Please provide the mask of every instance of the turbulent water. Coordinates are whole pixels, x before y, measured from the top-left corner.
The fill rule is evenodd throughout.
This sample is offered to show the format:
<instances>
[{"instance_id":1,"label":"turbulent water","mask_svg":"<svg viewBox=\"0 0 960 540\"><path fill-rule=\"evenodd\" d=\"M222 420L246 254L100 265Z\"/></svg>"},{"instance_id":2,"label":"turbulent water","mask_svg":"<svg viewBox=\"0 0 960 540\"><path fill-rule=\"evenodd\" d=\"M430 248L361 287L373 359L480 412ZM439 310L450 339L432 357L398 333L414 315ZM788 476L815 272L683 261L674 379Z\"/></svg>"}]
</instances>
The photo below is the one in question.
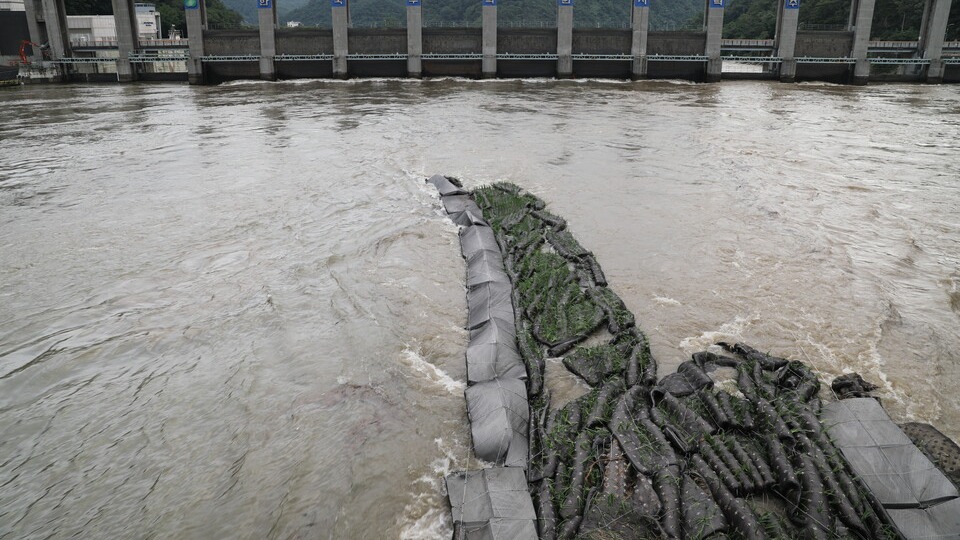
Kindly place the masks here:
<instances>
[{"instance_id":1,"label":"turbulent water","mask_svg":"<svg viewBox=\"0 0 960 540\"><path fill-rule=\"evenodd\" d=\"M465 301L457 235L422 177L436 173L461 176L470 187L496 180L510 180L540 195L599 259L613 288L635 313L665 374L692 353L724 338L811 363L825 380L851 370L882 386L881 396L896 420L923 420L960 439L960 96L955 87L790 85L751 82L718 84L515 81L239 82L216 87L166 85L21 87L0 92L0 538L440 538L451 532L441 483L444 472L478 465L471 455L464 403Z\"/></svg>"}]
</instances>

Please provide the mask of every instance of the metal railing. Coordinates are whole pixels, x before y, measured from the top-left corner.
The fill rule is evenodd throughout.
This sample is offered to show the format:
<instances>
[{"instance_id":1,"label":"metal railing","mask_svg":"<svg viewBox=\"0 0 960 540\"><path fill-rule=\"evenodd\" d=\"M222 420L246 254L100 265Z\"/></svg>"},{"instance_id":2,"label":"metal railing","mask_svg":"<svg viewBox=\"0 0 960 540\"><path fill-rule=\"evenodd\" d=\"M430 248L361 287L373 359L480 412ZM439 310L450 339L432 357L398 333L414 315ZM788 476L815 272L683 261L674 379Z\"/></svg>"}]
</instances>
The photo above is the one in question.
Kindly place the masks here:
<instances>
[{"instance_id":1,"label":"metal railing","mask_svg":"<svg viewBox=\"0 0 960 540\"><path fill-rule=\"evenodd\" d=\"M205 62L258 62L262 56L259 55L207 55L200 58Z\"/></svg>"},{"instance_id":2,"label":"metal railing","mask_svg":"<svg viewBox=\"0 0 960 540\"><path fill-rule=\"evenodd\" d=\"M767 63L782 63L783 61L781 57L769 56L742 56L731 55L727 56L720 56L725 61L754 64Z\"/></svg>"},{"instance_id":3,"label":"metal railing","mask_svg":"<svg viewBox=\"0 0 960 540\"><path fill-rule=\"evenodd\" d=\"M155 48L189 48L189 39L142 39L138 41L138 48L146 49ZM116 49L120 46L117 39L100 39L94 40L74 39L70 41L71 49Z\"/></svg>"},{"instance_id":4,"label":"metal railing","mask_svg":"<svg viewBox=\"0 0 960 540\"><path fill-rule=\"evenodd\" d=\"M576 16L575 18L573 28L576 29L611 29L615 30L630 29L631 27L630 23L626 21L618 21L600 20L588 21L576 20Z\"/></svg>"},{"instance_id":5,"label":"metal railing","mask_svg":"<svg viewBox=\"0 0 960 540\"><path fill-rule=\"evenodd\" d=\"M524 19L505 21L498 21L498 28L557 28L557 22L555 18L550 19L544 19L530 20Z\"/></svg>"},{"instance_id":6,"label":"metal railing","mask_svg":"<svg viewBox=\"0 0 960 540\"><path fill-rule=\"evenodd\" d=\"M647 62L707 62L708 58L703 55L647 55Z\"/></svg>"},{"instance_id":7,"label":"metal railing","mask_svg":"<svg viewBox=\"0 0 960 540\"><path fill-rule=\"evenodd\" d=\"M801 22L798 26L798 30L825 31L846 31L848 27L844 24L817 24L805 23Z\"/></svg>"},{"instance_id":8,"label":"metal railing","mask_svg":"<svg viewBox=\"0 0 960 540\"><path fill-rule=\"evenodd\" d=\"M554 53L521 54L509 53L501 53L496 55L498 60L518 61L529 60L549 60L554 61L558 59L558 55Z\"/></svg>"},{"instance_id":9,"label":"metal railing","mask_svg":"<svg viewBox=\"0 0 960 540\"><path fill-rule=\"evenodd\" d=\"M139 54L130 55L128 60L132 63L138 63L142 64L149 63L176 62L185 61L189 59L189 54L185 52L184 54L180 54L167 56L161 55Z\"/></svg>"},{"instance_id":10,"label":"metal railing","mask_svg":"<svg viewBox=\"0 0 960 540\"><path fill-rule=\"evenodd\" d=\"M329 61L333 59L333 55L331 54L301 55L295 54L279 54L275 56L275 61Z\"/></svg>"}]
</instances>

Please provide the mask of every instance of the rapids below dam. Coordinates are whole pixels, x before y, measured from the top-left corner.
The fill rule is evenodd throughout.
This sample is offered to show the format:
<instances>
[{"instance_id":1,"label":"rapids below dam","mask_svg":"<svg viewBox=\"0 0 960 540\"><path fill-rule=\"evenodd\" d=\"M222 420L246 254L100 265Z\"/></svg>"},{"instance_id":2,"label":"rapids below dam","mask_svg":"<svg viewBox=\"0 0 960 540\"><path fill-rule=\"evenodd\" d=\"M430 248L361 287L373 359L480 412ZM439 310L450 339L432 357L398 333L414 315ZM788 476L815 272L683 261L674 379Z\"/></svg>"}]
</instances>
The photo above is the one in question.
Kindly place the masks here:
<instances>
[{"instance_id":1,"label":"rapids below dam","mask_svg":"<svg viewBox=\"0 0 960 540\"><path fill-rule=\"evenodd\" d=\"M424 177L437 173L461 177L468 188L503 179L535 192L568 221L583 245L594 252L612 288L637 316L664 376L693 353L721 340L743 341L776 355L807 362L826 381L851 370L882 386L878 393L895 421L924 420L960 440L960 157L960 96L953 87L906 85L847 86L742 82L705 85L660 81L439 80L237 82L214 87L156 84L29 86L0 91L0 538L446 538L453 530L442 485L446 472L475 467L463 398L466 379L464 269L457 235ZM557 402L584 391L570 378L553 382Z\"/></svg>"}]
</instances>

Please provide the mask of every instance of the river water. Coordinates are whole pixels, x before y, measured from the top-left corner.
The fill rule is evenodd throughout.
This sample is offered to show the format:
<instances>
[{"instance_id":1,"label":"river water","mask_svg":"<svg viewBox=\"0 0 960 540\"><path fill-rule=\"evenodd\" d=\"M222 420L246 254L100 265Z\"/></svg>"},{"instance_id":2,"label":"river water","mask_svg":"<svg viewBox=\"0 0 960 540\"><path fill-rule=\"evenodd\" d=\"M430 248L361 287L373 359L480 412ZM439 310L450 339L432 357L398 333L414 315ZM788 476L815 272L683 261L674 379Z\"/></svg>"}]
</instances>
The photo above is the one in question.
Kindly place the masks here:
<instances>
[{"instance_id":1,"label":"river water","mask_svg":"<svg viewBox=\"0 0 960 540\"><path fill-rule=\"evenodd\" d=\"M468 186L508 179L543 197L598 260L649 336L663 376L690 354L722 339L741 340L762 350L810 362L825 380L851 370L882 386L880 394L896 420L925 420L960 439L960 100L956 87L885 85L856 88L822 84L523 81L348 81L244 82L201 88L180 85L30 86L0 93L0 538L442 538L450 532L441 476L452 470L473 466L464 403L465 301L457 235L422 177L436 173L461 176Z\"/></svg>"}]
</instances>

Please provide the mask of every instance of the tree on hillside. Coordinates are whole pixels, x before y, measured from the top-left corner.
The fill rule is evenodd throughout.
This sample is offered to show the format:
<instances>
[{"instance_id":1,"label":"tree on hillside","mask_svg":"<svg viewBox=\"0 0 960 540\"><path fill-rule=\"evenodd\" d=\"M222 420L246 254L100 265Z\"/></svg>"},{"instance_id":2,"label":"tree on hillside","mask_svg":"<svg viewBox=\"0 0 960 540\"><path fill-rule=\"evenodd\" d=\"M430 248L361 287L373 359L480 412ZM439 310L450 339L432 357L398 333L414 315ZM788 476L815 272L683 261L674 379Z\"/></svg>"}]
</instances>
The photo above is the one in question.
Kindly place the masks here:
<instances>
[{"instance_id":1,"label":"tree on hillside","mask_svg":"<svg viewBox=\"0 0 960 540\"><path fill-rule=\"evenodd\" d=\"M776 30L776 14L777 6L774 1L766 0L736 0L729 2L724 14L723 37L730 39L772 39Z\"/></svg>"},{"instance_id":2,"label":"tree on hillside","mask_svg":"<svg viewBox=\"0 0 960 540\"><path fill-rule=\"evenodd\" d=\"M916 40L919 36L924 6L924 0L877 0L871 33L871 37L884 40Z\"/></svg>"},{"instance_id":3,"label":"tree on hillside","mask_svg":"<svg viewBox=\"0 0 960 540\"><path fill-rule=\"evenodd\" d=\"M847 26L850 10L850 0L801 0L799 19L801 26L824 26L834 28L841 28Z\"/></svg>"}]
</instances>

